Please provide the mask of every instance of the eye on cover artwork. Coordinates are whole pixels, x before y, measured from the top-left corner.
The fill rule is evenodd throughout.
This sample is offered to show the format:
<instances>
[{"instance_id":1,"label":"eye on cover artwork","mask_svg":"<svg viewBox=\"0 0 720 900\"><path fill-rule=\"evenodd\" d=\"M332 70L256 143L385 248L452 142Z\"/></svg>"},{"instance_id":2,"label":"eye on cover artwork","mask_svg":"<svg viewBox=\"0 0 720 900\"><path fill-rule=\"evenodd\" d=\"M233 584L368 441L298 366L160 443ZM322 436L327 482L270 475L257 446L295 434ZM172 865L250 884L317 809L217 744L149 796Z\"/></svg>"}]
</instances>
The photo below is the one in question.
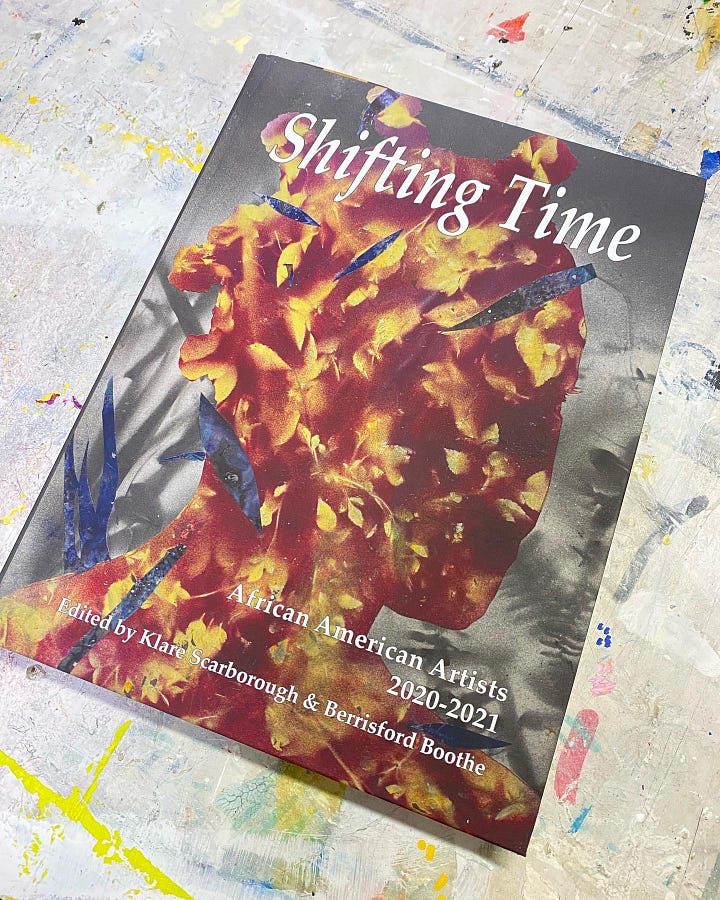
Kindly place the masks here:
<instances>
[{"instance_id":1,"label":"eye on cover artwork","mask_svg":"<svg viewBox=\"0 0 720 900\"><path fill-rule=\"evenodd\" d=\"M621 498L702 194L695 180L449 110L305 66L261 56L125 328L4 572L0 605L4 647L522 854L527 846ZM579 189L569 215L563 214L575 176L601 159L601 168L671 185L687 209L674 237L677 262L661 291L638 289L630 301L615 285L646 279L654 242L668 240L652 202L641 213L622 204L598 217ZM456 143L444 117L475 137L476 155L436 146ZM634 305L655 321L637 331ZM677 200L668 190L652 194L669 208Z\"/></svg>"}]
</instances>

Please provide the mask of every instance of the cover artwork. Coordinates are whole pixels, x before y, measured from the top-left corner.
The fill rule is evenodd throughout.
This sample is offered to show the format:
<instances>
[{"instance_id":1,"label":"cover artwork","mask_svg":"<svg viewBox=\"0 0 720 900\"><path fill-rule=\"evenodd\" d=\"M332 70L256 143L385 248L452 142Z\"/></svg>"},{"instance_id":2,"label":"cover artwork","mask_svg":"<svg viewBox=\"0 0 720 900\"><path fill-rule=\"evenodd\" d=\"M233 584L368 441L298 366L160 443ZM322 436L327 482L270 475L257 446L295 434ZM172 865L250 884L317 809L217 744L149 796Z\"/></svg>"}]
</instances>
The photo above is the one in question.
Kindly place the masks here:
<instances>
[{"instance_id":1,"label":"cover artwork","mask_svg":"<svg viewBox=\"0 0 720 900\"><path fill-rule=\"evenodd\" d=\"M703 194L703 180L487 120L317 68L260 56L93 390L1 577L1 642L9 649L504 847L526 852L630 469Z\"/></svg>"}]
</instances>

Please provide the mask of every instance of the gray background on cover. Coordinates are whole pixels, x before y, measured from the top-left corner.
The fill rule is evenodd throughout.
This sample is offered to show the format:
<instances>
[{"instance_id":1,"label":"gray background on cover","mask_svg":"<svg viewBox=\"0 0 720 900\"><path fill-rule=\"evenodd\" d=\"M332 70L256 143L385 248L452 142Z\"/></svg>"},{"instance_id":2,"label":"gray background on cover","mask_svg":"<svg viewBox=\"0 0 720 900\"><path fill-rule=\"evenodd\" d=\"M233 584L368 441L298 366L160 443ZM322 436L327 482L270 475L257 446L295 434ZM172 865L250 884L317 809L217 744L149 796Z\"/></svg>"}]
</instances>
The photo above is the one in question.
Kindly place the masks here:
<instances>
[{"instance_id":1,"label":"gray background on cover","mask_svg":"<svg viewBox=\"0 0 720 900\"><path fill-rule=\"evenodd\" d=\"M549 494L535 529L525 540L486 616L462 632L441 629L383 610L372 630L424 655L427 670L441 655L455 667L473 669L510 689L505 704L482 703L499 715L498 736L511 743L497 758L539 790L544 785L575 672L692 235L704 185L697 179L567 142L579 162L563 204L610 217L615 228L632 222L643 229L630 260L613 264L601 253L590 258L574 250L577 265L591 260L599 276L582 293L589 332L576 393L563 406L563 425ZM321 118L338 118L333 134L345 147L358 142L355 133L369 85L270 57L260 57L86 405L74 431L78 465L86 441L90 441L89 472L97 477L102 463L100 409L107 378L114 376L121 485L108 532L111 556L126 552L153 536L180 511L196 489L201 463L160 464L159 457L201 447L195 418L200 390L212 397L211 384L184 380L176 364L184 336L207 331L215 293L193 296L177 292L167 282L167 274L180 245L203 242L210 227L226 218L238 203L258 202L253 192L275 192L278 167L268 158L258 135L267 122L283 112L308 110ZM62 568L62 456L56 465L6 567L0 589L4 593L59 573ZM421 117L435 146L447 146L460 155L505 158L529 132L424 102ZM443 683L425 675L427 685L442 689ZM399 666L394 673L404 677L409 671Z\"/></svg>"}]
</instances>

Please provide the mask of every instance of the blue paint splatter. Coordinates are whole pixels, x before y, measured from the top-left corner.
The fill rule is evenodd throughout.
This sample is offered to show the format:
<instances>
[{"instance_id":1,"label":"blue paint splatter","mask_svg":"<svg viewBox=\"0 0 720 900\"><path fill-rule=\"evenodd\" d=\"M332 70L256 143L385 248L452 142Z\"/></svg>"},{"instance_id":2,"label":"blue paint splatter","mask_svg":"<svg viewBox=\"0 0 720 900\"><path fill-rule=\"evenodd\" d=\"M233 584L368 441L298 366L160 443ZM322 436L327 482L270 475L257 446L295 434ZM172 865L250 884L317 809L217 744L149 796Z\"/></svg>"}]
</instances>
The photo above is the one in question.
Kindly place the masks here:
<instances>
[{"instance_id":1,"label":"blue paint splatter","mask_svg":"<svg viewBox=\"0 0 720 900\"><path fill-rule=\"evenodd\" d=\"M578 832L582 826L584 822L592 807L591 805L587 807L583 808L576 818L571 823L569 831L574 834Z\"/></svg>"},{"instance_id":2,"label":"blue paint splatter","mask_svg":"<svg viewBox=\"0 0 720 900\"><path fill-rule=\"evenodd\" d=\"M713 175L720 170L720 151L712 151L705 149L703 153L699 175L707 180Z\"/></svg>"},{"instance_id":3,"label":"blue paint splatter","mask_svg":"<svg viewBox=\"0 0 720 900\"><path fill-rule=\"evenodd\" d=\"M138 62L143 61L145 54L145 48L140 44L133 44L128 51L129 55L133 58Z\"/></svg>"},{"instance_id":4,"label":"blue paint splatter","mask_svg":"<svg viewBox=\"0 0 720 900\"><path fill-rule=\"evenodd\" d=\"M604 645L607 649L612 645L611 632L610 626L604 626L604 623L600 622L597 626L597 630L602 632L602 636L596 639L596 644L600 646Z\"/></svg>"}]
</instances>

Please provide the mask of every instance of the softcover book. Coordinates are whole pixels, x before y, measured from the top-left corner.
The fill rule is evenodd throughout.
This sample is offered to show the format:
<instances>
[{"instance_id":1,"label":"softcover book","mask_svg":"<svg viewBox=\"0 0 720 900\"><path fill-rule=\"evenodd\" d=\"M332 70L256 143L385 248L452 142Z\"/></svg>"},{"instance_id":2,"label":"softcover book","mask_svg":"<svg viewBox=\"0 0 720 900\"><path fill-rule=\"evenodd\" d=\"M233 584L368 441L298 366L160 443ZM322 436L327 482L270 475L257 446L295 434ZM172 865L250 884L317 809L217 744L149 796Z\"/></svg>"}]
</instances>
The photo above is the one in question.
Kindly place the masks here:
<instances>
[{"instance_id":1,"label":"softcover book","mask_svg":"<svg viewBox=\"0 0 720 900\"><path fill-rule=\"evenodd\" d=\"M526 852L588 626L703 195L703 180L459 111L309 65L261 55L255 65L61 453L1 575L0 636L5 648L519 853Z\"/></svg>"}]
</instances>

